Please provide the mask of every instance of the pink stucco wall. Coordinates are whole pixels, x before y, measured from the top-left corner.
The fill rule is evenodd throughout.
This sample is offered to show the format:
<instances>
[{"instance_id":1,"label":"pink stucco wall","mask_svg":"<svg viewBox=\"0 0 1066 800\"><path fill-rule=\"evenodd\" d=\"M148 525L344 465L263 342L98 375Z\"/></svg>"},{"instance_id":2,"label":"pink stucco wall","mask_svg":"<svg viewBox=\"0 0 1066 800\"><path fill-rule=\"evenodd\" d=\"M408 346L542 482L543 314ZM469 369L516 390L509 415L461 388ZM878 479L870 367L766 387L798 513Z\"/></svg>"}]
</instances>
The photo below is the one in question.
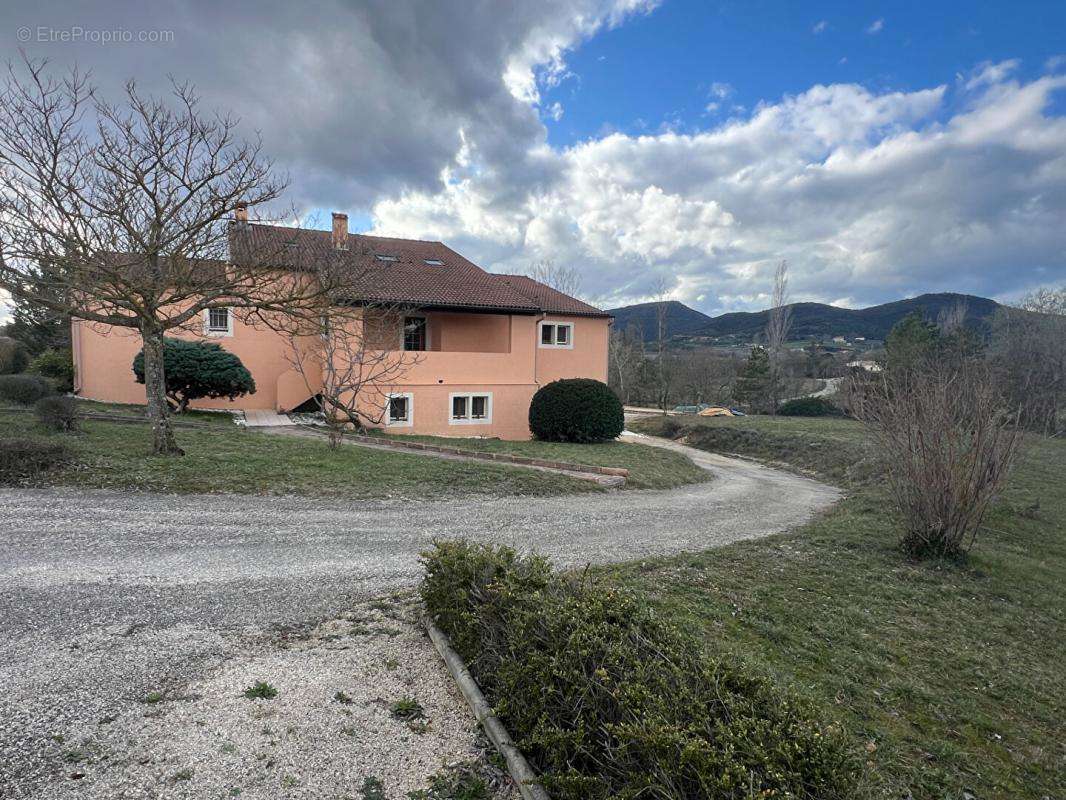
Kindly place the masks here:
<instances>
[{"instance_id":1,"label":"pink stucco wall","mask_svg":"<svg viewBox=\"0 0 1066 800\"><path fill-rule=\"evenodd\" d=\"M606 382L609 326L606 319L575 317L433 312L426 314L431 348L385 391L412 394L413 425L395 428L395 432L449 436L480 436L519 439L529 438L527 419L530 400L540 385L564 377L590 377ZM194 407L288 410L310 397L303 378L293 370L286 356L288 346L283 338L271 330L246 325L233 318L233 336L198 337L196 332L175 334L184 338L210 338L237 355L251 372L257 383L257 393L231 402L223 400L197 400ZM145 403L144 388L134 380L131 364L142 343L137 332L75 321L73 328L78 394L89 398L119 403ZM492 421L485 424L451 424L450 395L458 392L492 393ZM572 349L539 347L540 320L573 323Z\"/></svg>"}]
</instances>

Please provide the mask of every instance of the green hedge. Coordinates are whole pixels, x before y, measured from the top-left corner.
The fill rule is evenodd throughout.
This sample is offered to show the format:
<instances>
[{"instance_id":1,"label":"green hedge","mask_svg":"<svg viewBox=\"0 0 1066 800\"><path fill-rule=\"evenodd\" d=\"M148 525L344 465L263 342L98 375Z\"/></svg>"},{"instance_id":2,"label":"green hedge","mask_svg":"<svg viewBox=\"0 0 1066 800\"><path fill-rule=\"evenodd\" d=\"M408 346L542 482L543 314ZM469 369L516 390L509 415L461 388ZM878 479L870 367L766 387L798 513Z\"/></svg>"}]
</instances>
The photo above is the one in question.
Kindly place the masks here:
<instances>
[{"instance_id":1,"label":"green hedge","mask_svg":"<svg viewBox=\"0 0 1066 800\"><path fill-rule=\"evenodd\" d=\"M0 484L14 484L24 479L33 478L70 461L70 453L62 443L33 439L13 438L15 439L0 439Z\"/></svg>"},{"instance_id":2,"label":"green hedge","mask_svg":"<svg viewBox=\"0 0 1066 800\"><path fill-rule=\"evenodd\" d=\"M534 436L540 440L585 443L605 441L613 439L620 435L624 428L624 411L620 400L606 384L592 379L563 379L548 384L540 388L532 399L529 414L529 426Z\"/></svg>"},{"instance_id":3,"label":"green hedge","mask_svg":"<svg viewBox=\"0 0 1066 800\"><path fill-rule=\"evenodd\" d=\"M30 362L28 369L30 373L43 376L52 379L57 391L65 393L73 390L75 373L72 358L72 352L69 348L65 349L56 349L52 348L44 351Z\"/></svg>"},{"instance_id":4,"label":"green hedge","mask_svg":"<svg viewBox=\"0 0 1066 800\"><path fill-rule=\"evenodd\" d=\"M784 416L814 417L831 416L844 416L842 410L832 402L822 397L806 397L789 400L778 407L778 414Z\"/></svg>"},{"instance_id":5,"label":"green hedge","mask_svg":"<svg viewBox=\"0 0 1066 800\"><path fill-rule=\"evenodd\" d=\"M24 405L30 405L42 398L52 394L54 390L49 382L37 375L16 374L18 375L0 375L0 401Z\"/></svg>"},{"instance_id":6,"label":"green hedge","mask_svg":"<svg viewBox=\"0 0 1066 800\"><path fill-rule=\"evenodd\" d=\"M538 773L548 793L557 800L624 798L854 798L859 777L858 762L835 727L820 724L807 706L740 663L710 657L699 642L661 619L643 596L589 580L556 575L544 558L518 556L513 550L460 542L439 542L423 558L425 577L420 591L427 610L452 641L504 723Z\"/></svg>"}]
</instances>

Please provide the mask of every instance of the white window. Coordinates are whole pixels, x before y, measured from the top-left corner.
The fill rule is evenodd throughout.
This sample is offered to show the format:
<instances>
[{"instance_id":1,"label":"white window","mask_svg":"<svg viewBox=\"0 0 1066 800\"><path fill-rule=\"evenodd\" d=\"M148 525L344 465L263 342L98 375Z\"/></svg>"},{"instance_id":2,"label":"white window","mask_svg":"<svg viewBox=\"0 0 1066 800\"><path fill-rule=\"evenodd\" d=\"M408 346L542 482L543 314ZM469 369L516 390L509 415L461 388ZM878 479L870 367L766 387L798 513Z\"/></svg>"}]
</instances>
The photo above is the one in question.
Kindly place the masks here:
<instances>
[{"instance_id":1,"label":"white window","mask_svg":"<svg viewBox=\"0 0 1066 800\"><path fill-rule=\"evenodd\" d=\"M489 424L492 420L492 393L451 393L449 397L449 422L454 425L467 424Z\"/></svg>"},{"instance_id":2,"label":"white window","mask_svg":"<svg viewBox=\"0 0 1066 800\"><path fill-rule=\"evenodd\" d=\"M206 334L214 336L233 336L233 318L229 308L210 308L205 311L204 325Z\"/></svg>"},{"instance_id":3,"label":"white window","mask_svg":"<svg viewBox=\"0 0 1066 800\"><path fill-rule=\"evenodd\" d=\"M387 427L410 427L413 423L413 395L409 393L396 393L386 395L388 405L386 421Z\"/></svg>"},{"instance_id":4,"label":"white window","mask_svg":"<svg viewBox=\"0 0 1066 800\"><path fill-rule=\"evenodd\" d=\"M558 348L573 349L573 324L546 321L540 323L540 331L539 346L545 348Z\"/></svg>"}]
</instances>

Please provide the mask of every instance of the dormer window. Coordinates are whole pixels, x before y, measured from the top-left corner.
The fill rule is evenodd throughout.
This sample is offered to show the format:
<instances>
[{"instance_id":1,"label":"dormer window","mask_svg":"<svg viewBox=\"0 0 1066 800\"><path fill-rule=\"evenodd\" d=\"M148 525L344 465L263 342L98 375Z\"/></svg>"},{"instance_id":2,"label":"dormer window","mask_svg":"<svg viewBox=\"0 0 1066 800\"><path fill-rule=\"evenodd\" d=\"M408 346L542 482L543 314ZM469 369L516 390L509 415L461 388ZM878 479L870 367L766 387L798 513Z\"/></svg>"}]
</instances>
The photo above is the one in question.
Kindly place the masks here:
<instances>
[{"instance_id":1,"label":"dormer window","mask_svg":"<svg viewBox=\"0 0 1066 800\"><path fill-rule=\"evenodd\" d=\"M443 266L443 261L436 259L424 259L424 264L434 266Z\"/></svg>"},{"instance_id":2,"label":"dormer window","mask_svg":"<svg viewBox=\"0 0 1066 800\"><path fill-rule=\"evenodd\" d=\"M380 261L390 262L394 262L398 261L398 257L392 255L382 254L375 254L375 258Z\"/></svg>"}]
</instances>

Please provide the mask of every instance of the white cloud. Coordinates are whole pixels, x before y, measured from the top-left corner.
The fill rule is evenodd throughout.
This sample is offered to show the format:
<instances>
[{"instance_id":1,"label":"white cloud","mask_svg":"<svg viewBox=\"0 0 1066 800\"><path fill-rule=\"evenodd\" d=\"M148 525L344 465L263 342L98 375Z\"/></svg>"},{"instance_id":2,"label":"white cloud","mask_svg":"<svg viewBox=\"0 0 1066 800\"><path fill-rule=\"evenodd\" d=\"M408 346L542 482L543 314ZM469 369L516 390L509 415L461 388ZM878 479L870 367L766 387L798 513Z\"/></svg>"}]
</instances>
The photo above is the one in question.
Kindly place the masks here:
<instances>
[{"instance_id":1,"label":"white cloud","mask_svg":"<svg viewBox=\"0 0 1066 800\"><path fill-rule=\"evenodd\" d=\"M865 30L867 34L874 34L878 33L883 30L884 26L884 18L878 18L869 25Z\"/></svg>"},{"instance_id":2,"label":"white cloud","mask_svg":"<svg viewBox=\"0 0 1066 800\"><path fill-rule=\"evenodd\" d=\"M825 20L821 20L812 27L812 33L816 35L820 34L826 30L828 26L828 22Z\"/></svg>"},{"instance_id":3,"label":"white cloud","mask_svg":"<svg viewBox=\"0 0 1066 800\"><path fill-rule=\"evenodd\" d=\"M673 296L713 311L763 306L775 262L786 257L793 266L794 292L803 299L868 303L926 291L951 290L1000 295L1039 282L1066 280L1066 119L1045 114L1053 93L1066 89L1066 76L1048 76L1018 84L1007 70L983 65L955 91L943 86L909 92L877 92L852 84L814 86L802 94L759 105L751 114L694 134L608 135L561 150L538 143L529 156L543 167L537 180L500 191L497 165L482 160L477 170L448 173L445 190L435 193L415 192L376 204L373 215L378 233L442 238L487 267L502 271L519 269L545 256L580 269L588 296L607 306L646 299L659 276L671 282Z\"/></svg>"},{"instance_id":4,"label":"white cloud","mask_svg":"<svg viewBox=\"0 0 1066 800\"><path fill-rule=\"evenodd\" d=\"M564 114L564 109L560 102L557 101L547 108L546 111L548 115L552 120L557 121L561 120Z\"/></svg>"}]
</instances>

